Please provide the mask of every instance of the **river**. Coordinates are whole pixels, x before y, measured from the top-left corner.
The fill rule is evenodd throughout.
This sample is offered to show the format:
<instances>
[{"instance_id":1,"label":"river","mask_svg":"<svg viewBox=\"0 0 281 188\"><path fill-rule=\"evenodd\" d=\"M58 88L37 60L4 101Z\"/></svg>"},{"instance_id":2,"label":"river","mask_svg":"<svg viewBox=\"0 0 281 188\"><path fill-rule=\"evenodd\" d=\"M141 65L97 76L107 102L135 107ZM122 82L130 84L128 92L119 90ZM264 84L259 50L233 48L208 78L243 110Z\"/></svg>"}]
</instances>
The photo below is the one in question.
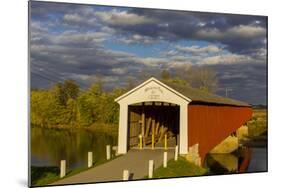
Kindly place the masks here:
<instances>
[{"instance_id":1,"label":"river","mask_svg":"<svg viewBox=\"0 0 281 188\"><path fill-rule=\"evenodd\" d=\"M117 135L108 134L103 132L94 132L86 130L81 130L77 129L73 130L62 130L48 129L33 127L31 130L31 166L59 166L61 160L66 160L67 166L67 170L72 170L78 167L87 167L87 155L88 151L93 151L93 159L94 163L100 162L106 160L106 145L117 145Z\"/></svg>"},{"instance_id":2,"label":"river","mask_svg":"<svg viewBox=\"0 0 281 188\"><path fill-rule=\"evenodd\" d=\"M204 163L204 167L209 168L209 175L222 174L228 174L248 172L267 172L267 135L265 134L260 136L250 139L246 141L241 141L241 147L239 147L237 151L229 154L208 154L205 159Z\"/></svg>"},{"instance_id":3,"label":"river","mask_svg":"<svg viewBox=\"0 0 281 188\"><path fill-rule=\"evenodd\" d=\"M83 130L64 130L46 129L35 127L31 128L31 166L47 167L54 166L58 167L60 163L60 160L66 160L67 164L67 171L72 170L76 168L87 167L87 152L92 150L94 163L102 162L106 160L106 145L110 145L114 146L117 145L117 135L110 134L102 132L94 132L82 129ZM266 150L267 139L261 139L251 140L243 144L243 149L241 148L235 152L230 154L211 154L206 157L204 164L204 166L210 170L209 174L220 174L239 173L239 170L245 158L245 152L251 151L251 156L249 164L243 172L258 172L267 170L267 148Z\"/></svg>"}]
</instances>

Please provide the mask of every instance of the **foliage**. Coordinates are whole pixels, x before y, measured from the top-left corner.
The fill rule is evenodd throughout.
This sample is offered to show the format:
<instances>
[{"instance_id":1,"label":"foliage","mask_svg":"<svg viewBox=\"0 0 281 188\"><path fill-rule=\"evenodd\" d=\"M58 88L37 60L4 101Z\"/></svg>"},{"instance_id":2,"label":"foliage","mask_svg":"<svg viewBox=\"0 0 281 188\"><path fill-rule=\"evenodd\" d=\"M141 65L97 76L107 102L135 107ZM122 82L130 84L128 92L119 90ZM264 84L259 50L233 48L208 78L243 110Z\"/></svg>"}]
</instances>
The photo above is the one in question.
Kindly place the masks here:
<instances>
[{"instance_id":1,"label":"foliage","mask_svg":"<svg viewBox=\"0 0 281 188\"><path fill-rule=\"evenodd\" d=\"M262 109L260 110L254 110L253 113L253 118L251 120L247 122L248 130L249 137L253 137L262 135L262 134L266 133L267 129L267 110L262 110Z\"/></svg>"},{"instance_id":2,"label":"foliage","mask_svg":"<svg viewBox=\"0 0 281 188\"><path fill-rule=\"evenodd\" d=\"M59 179L59 167L41 167L31 166L31 185L46 185L51 182L55 181Z\"/></svg>"},{"instance_id":3,"label":"foliage","mask_svg":"<svg viewBox=\"0 0 281 188\"><path fill-rule=\"evenodd\" d=\"M101 83L94 84L85 91L79 91L79 86L75 82L67 79L64 83L59 83L55 85L55 86L48 90L33 90L31 93L31 124L41 126L43 127L57 125L82 126L87 126L91 125L95 123L103 123L116 124L118 121L118 115L119 105L113 100L126 91L122 89L117 89L109 93L103 92Z\"/></svg>"}]
</instances>

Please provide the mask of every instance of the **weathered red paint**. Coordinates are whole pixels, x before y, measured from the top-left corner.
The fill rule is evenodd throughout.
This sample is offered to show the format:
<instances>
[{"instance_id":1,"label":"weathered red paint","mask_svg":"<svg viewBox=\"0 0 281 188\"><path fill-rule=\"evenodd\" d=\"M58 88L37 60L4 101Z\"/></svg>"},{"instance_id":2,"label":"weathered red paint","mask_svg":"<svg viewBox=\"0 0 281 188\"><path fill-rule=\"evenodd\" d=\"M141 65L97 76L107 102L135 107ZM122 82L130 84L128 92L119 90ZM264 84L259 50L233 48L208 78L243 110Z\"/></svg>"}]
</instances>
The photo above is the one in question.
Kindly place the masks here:
<instances>
[{"instance_id":1,"label":"weathered red paint","mask_svg":"<svg viewBox=\"0 0 281 188\"><path fill-rule=\"evenodd\" d=\"M190 104L188 107L188 145L191 146L199 142L199 153L203 161L206 154L226 138L233 132L237 130L241 126L252 117L252 111L251 107L222 106L205 105L193 104L195 105Z\"/></svg>"}]
</instances>

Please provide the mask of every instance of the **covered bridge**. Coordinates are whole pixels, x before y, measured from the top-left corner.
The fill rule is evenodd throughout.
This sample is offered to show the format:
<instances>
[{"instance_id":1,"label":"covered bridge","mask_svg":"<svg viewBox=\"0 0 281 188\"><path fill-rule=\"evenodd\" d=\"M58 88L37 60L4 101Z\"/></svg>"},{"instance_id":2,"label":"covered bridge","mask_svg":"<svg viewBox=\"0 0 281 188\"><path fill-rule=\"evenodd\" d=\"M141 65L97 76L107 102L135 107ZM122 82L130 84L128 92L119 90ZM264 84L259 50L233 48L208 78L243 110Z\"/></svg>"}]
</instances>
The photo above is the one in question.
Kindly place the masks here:
<instances>
[{"instance_id":1,"label":"covered bridge","mask_svg":"<svg viewBox=\"0 0 281 188\"><path fill-rule=\"evenodd\" d=\"M252 117L252 110L249 104L239 101L219 96L188 87L164 83L152 77L136 87L114 100L119 103L120 107L119 122L118 149L118 154L125 154L130 148L138 145L139 136L142 134L144 145L151 143L151 135L154 135L156 142L163 140L163 133L176 138L176 145L179 145L179 154L188 154L195 145L199 154L203 160L207 153L240 127Z\"/></svg>"}]
</instances>

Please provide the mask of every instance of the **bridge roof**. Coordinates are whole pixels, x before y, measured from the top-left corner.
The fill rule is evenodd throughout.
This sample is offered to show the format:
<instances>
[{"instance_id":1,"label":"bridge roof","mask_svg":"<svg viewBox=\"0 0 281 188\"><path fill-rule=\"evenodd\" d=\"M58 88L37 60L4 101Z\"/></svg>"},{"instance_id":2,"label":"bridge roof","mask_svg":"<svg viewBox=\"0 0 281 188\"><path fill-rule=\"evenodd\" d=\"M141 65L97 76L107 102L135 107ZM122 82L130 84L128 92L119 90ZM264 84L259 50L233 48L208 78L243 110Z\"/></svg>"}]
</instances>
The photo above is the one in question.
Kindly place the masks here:
<instances>
[{"instance_id":1,"label":"bridge roof","mask_svg":"<svg viewBox=\"0 0 281 188\"><path fill-rule=\"evenodd\" d=\"M192 100L192 103L196 103L196 102L201 103L205 103L218 104L225 105L244 106L251 106L250 104L240 101L229 98L228 98L213 94L197 89L187 86L179 86L179 85L167 82L163 82L167 85L180 93L184 95Z\"/></svg>"},{"instance_id":2,"label":"bridge roof","mask_svg":"<svg viewBox=\"0 0 281 188\"><path fill-rule=\"evenodd\" d=\"M153 81L166 87L180 95L184 98L192 103L196 103L215 104L224 105L241 106L245 106L249 107L250 105L244 102L220 96L213 94L197 89L193 88L189 86L180 86L180 85L168 82L162 82L153 77L151 77L151 78L134 88L126 93L115 99L115 101L119 101L145 85L150 82Z\"/></svg>"}]
</instances>

